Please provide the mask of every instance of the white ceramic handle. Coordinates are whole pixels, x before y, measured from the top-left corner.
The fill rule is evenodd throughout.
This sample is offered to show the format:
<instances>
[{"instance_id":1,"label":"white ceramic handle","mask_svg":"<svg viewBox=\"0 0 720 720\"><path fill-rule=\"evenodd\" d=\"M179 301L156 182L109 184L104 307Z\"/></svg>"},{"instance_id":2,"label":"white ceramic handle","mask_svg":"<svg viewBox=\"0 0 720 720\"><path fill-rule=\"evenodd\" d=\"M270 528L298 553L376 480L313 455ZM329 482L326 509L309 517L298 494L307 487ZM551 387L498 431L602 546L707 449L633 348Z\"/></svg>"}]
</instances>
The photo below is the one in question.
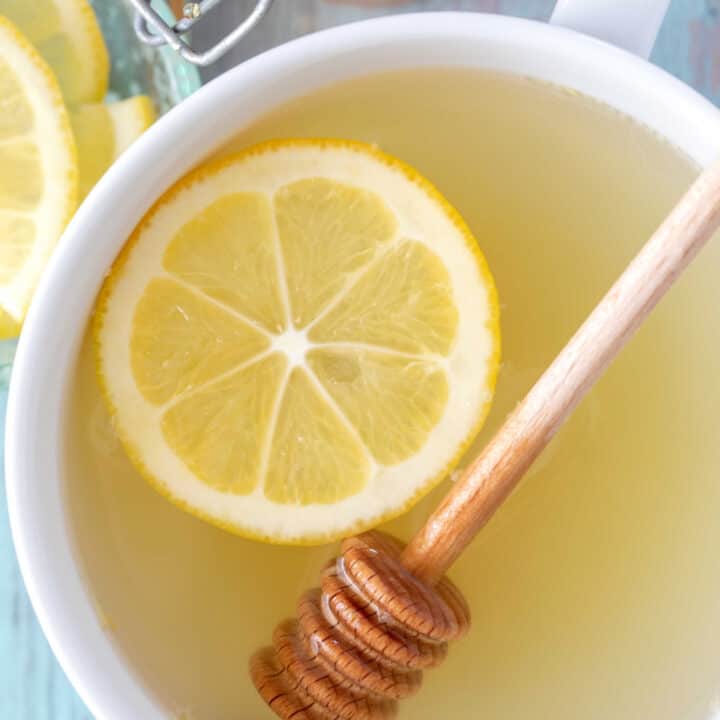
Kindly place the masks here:
<instances>
[{"instance_id":1,"label":"white ceramic handle","mask_svg":"<svg viewBox=\"0 0 720 720\"><path fill-rule=\"evenodd\" d=\"M659 29L668 7L670 0L558 0L550 22L588 34L628 50L647 59L651 53Z\"/></svg>"}]
</instances>

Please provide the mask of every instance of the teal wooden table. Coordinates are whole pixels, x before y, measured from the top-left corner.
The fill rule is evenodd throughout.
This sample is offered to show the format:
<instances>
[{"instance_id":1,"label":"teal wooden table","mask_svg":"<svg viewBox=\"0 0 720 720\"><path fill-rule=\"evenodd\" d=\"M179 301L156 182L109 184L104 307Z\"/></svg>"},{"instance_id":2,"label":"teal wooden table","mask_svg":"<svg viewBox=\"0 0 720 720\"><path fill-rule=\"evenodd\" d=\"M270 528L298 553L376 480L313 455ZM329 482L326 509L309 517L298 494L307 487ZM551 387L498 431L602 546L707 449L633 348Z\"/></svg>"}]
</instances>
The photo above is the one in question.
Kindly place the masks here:
<instances>
[{"instance_id":1,"label":"teal wooden table","mask_svg":"<svg viewBox=\"0 0 720 720\"><path fill-rule=\"evenodd\" d=\"M54 658L38 626L23 586L15 559L8 524L3 484L0 496L0 720L85 720L92 717L72 689ZM673 0L653 55L653 61L696 88L716 103L720 104L720 0ZM360 0L356 3L320 0L276 0L273 8L262 24L232 56L223 60L208 76L224 70L235 63L286 40L321 28L377 15L382 10L366 8ZM540 19L549 17L554 0L426 0L404 4L394 11L409 11L455 9L511 14ZM216 18L217 27L226 27L233 14L241 15L246 12L250 0L233 0L222 7L226 16ZM0 417L5 415L6 391L0 388ZM0 387L6 386L0 374ZM0 450L4 446L0 434Z\"/></svg>"}]
</instances>

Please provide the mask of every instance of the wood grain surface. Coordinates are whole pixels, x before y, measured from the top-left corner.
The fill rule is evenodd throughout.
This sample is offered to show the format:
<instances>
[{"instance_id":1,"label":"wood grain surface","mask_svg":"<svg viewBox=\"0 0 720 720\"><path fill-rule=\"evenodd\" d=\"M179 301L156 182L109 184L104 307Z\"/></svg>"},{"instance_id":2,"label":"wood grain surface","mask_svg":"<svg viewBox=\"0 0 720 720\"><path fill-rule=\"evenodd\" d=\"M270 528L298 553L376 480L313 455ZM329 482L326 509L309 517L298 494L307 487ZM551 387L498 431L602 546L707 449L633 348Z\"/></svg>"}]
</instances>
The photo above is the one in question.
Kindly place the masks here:
<instances>
[{"instance_id":1,"label":"wood grain surface","mask_svg":"<svg viewBox=\"0 0 720 720\"><path fill-rule=\"evenodd\" d=\"M0 720L88 720L91 716L73 691L53 657L37 624L22 584L12 548L3 485L0 494ZM294 37L342 23L372 17L382 13L435 10L461 10L502 13L540 19L548 18L554 0L427 0L397 3L392 7L378 7L378 1L340 2L336 0L275 0L274 7L256 30L235 51L206 73L209 78L242 60ZM720 0L673 0L653 55L652 60L695 88L720 105ZM248 12L250 0L226 0L222 7L206 19L196 37L202 43L210 42L221 29ZM0 391L0 416L4 417L6 395Z\"/></svg>"}]
</instances>

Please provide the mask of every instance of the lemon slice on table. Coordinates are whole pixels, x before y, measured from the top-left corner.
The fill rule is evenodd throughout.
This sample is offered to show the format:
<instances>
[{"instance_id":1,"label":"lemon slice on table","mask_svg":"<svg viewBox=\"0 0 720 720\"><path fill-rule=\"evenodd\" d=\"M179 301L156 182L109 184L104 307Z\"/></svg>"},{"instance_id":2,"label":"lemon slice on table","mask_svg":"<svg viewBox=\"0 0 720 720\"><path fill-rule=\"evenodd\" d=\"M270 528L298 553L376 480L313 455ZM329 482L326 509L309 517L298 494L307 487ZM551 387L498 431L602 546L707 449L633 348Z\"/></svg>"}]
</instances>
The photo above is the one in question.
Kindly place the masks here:
<instances>
[{"instance_id":1,"label":"lemon slice on table","mask_svg":"<svg viewBox=\"0 0 720 720\"><path fill-rule=\"evenodd\" d=\"M498 309L494 284L477 245L463 221L431 185L410 168L367 145L341 141L298 140L267 143L197 169L165 194L139 225L109 275L98 302L94 330L100 383L128 455L142 474L177 505L230 531L270 542L308 544L324 542L376 524L407 509L449 472L482 424L492 396L499 357Z\"/></svg>"},{"instance_id":2,"label":"lemon slice on table","mask_svg":"<svg viewBox=\"0 0 720 720\"><path fill-rule=\"evenodd\" d=\"M94 11L86 0L0 0L0 14L10 19L38 50L54 71L68 105L84 102L95 102L103 99L108 89L109 71L109 56Z\"/></svg>"},{"instance_id":3,"label":"lemon slice on table","mask_svg":"<svg viewBox=\"0 0 720 720\"><path fill-rule=\"evenodd\" d=\"M5 338L16 334L44 265L76 206L77 182L77 159L70 123L57 82L50 70L37 52L9 21L0 16L0 332Z\"/></svg>"},{"instance_id":4,"label":"lemon slice on table","mask_svg":"<svg viewBox=\"0 0 720 720\"><path fill-rule=\"evenodd\" d=\"M122 152L155 121L155 112L151 100L146 96L138 96L107 104L89 104L77 106L72 110L71 119L79 156L79 198L83 198Z\"/></svg>"}]
</instances>

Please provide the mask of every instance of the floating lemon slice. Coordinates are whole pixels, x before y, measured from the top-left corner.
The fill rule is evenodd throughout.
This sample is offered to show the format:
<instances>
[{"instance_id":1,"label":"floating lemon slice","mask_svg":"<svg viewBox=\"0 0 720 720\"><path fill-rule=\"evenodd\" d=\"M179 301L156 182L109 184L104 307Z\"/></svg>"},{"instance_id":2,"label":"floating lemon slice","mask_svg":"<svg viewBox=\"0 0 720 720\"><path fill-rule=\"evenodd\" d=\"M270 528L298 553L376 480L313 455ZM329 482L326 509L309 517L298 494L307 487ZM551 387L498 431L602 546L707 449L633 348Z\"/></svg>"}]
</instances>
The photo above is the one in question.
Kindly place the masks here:
<instances>
[{"instance_id":1,"label":"floating lemon slice","mask_svg":"<svg viewBox=\"0 0 720 720\"><path fill-rule=\"evenodd\" d=\"M458 215L428 182L412 169L364 144L310 140L270 142L196 170L168 192L142 221L106 281L98 305L94 328L100 382L127 452L139 471L173 502L196 515L239 534L277 543L320 543L376 524L404 511L447 474L477 432L489 409L499 358L498 309L494 285L478 245Z\"/></svg>"},{"instance_id":2,"label":"floating lemon slice","mask_svg":"<svg viewBox=\"0 0 720 720\"><path fill-rule=\"evenodd\" d=\"M94 11L86 0L0 0L0 14L10 19L38 50L56 74L67 105L85 102L100 102L107 92L109 73L109 56Z\"/></svg>"},{"instance_id":3,"label":"floating lemon slice","mask_svg":"<svg viewBox=\"0 0 720 720\"><path fill-rule=\"evenodd\" d=\"M77 158L69 120L55 77L37 52L10 22L0 17L0 181L0 332L4 338L16 334L45 263L76 206L77 182Z\"/></svg>"},{"instance_id":4,"label":"floating lemon slice","mask_svg":"<svg viewBox=\"0 0 720 720\"><path fill-rule=\"evenodd\" d=\"M80 200L84 197L121 153L155 121L155 114L151 99L145 96L137 96L124 100L107 104L86 104L74 108L71 114L72 125L77 145L79 158L79 192Z\"/></svg>"}]
</instances>

